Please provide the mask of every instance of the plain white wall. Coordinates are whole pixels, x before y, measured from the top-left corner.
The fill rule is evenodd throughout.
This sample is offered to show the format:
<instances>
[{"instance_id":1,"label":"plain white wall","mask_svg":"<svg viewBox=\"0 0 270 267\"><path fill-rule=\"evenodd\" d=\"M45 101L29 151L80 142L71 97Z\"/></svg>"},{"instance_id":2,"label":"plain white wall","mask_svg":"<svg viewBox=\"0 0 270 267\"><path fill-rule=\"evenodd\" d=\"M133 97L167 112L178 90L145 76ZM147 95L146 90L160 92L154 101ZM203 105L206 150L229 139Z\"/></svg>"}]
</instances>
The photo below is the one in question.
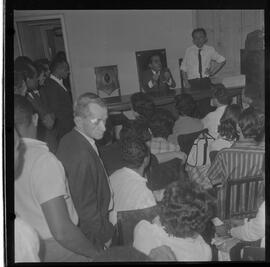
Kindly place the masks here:
<instances>
[{"instance_id":1,"label":"plain white wall","mask_svg":"<svg viewBox=\"0 0 270 267\"><path fill-rule=\"evenodd\" d=\"M166 48L167 60L168 66L171 70L178 88L180 85L180 77L178 63L178 59L184 56L185 49L191 45L192 17L192 10L120 10L111 11L93 10L69 11L60 10L39 11L14 11L14 19L21 17L28 16L35 16L63 14L66 32L73 83L73 93L75 97L85 92L96 92L96 84L95 80L94 67L98 66L117 65L120 85L122 95L130 94L139 91L139 85L136 62L135 51Z\"/></svg>"}]
</instances>

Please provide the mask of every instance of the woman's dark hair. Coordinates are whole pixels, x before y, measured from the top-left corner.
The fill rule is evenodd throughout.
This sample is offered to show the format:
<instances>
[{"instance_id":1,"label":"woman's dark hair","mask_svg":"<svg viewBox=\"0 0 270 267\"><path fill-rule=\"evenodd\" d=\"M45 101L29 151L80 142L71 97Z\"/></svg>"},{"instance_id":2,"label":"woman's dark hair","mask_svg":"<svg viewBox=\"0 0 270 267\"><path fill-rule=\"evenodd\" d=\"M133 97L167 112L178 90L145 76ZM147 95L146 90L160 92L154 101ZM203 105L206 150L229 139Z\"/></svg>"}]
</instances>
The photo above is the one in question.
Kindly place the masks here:
<instances>
[{"instance_id":1,"label":"woman's dark hair","mask_svg":"<svg viewBox=\"0 0 270 267\"><path fill-rule=\"evenodd\" d=\"M243 110L240 115L239 119L239 123L238 123L244 137L247 138L253 138L255 141L261 133L263 126L257 113L253 107L249 107L249 108Z\"/></svg>"},{"instance_id":2,"label":"woman's dark hair","mask_svg":"<svg viewBox=\"0 0 270 267\"><path fill-rule=\"evenodd\" d=\"M183 238L192 237L197 233L201 234L204 230L208 221L214 216L214 202L213 197L209 195L206 191L199 187L199 185L194 182L188 181L189 182L176 181L169 185L164 192L164 196L160 204L160 218L161 224L165 227L165 231L170 235L177 237Z\"/></svg>"},{"instance_id":3,"label":"woman's dark hair","mask_svg":"<svg viewBox=\"0 0 270 267\"><path fill-rule=\"evenodd\" d=\"M135 121L130 121L124 124L123 127L120 132L120 142L126 139L137 139L137 138L144 142L150 141L151 139L151 134L149 130L149 126L147 122L143 120L133 120Z\"/></svg>"},{"instance_id":4,"label":"woman's dark hair","mask_svg":"<svg viewBox=\"0 0 270 267\"><path fill-rule=\"evenodd\" d=\"M131 103L134 111L138 113L141 116L146 118L147 119L151 118L151 117L155 112L155 105L151 97L150 97L144 93L140 92L136 93L131 96Z\"/></svg>"},{"instance_id":5,"label":"woman's dark hair","mask_svg":"<svg viewBox=\"0 0 270 267\"><path fill-rule=\"evenodd\" d=\"M198 112L196 103L192 96L189 94L184 93L175 97L176 104L175 105L176 109L177 109L180 116L184 116L184 115L192 117L197 117Z\"/></svg>"},{"instance_id":6,"label":"woman's dark hair","mask_svg":"<svg viewBox=\"0 0 270 267\"><path fill-rule=\"evenodd\" d=\"M237 124L234 120L230 119L226 119L228 120L223 120L218 126L218 132L220 135L220 136L229 141L237 141L239 138L239 134L237 130Z\"/></svg>"},{"instance_id":7,"label":"woman's dark hair","mask_svg":"<svg viewBox=\"0 0 270 267\"><path fill-rule=\"evenodd\" d=\"M24 56L19 56L15 59L14 64L14 69L17 71L21 71L21 68L25 65L33 65L33 61L28 57Z\"/></svg>"},{"instance_id":8,"label":"woman's dark hair","mask_svg":"<svg viewBox=\"0 0 270 267\"><path fill-rule=\"evenodd\" d=\"M213 98L216 98L220 104L227 105L231 104L232 100L232 98L228 93L227 89L226 88L223 84L216 84L214 85L213 86L214 91L213 96Z\"/></svg>"},{"instance_id":9,"label":"woman's dark hair","mask_svg":"<svg viewBox=\"0 0 270 267\"><path fill-rule=\"evenodd\" d=\"M167 121L170 125L171 129L172 129L175 123L176 119L173 114L169 110L162 108L156 108L155 110L155 114L152 116L159 116L160 119Z\"/></svg>"},{"instance_id":10,"label":"woman's dark hair","mask_svg":"<svg viewBox=\"0 0 270 267\"><path fill-rule=\"evenodd\" d=\"M159 114L156 114L152 116L150 121L149 123L150 129L153 135L153 137L161 137L167 139L168 137L172 132L173 125L169 124L171 123L169 122L163 118L161 118Z\"/></svg>"},{"instance_id":11,"label":"woman's dark hair","mask_svg":"<svg viewBox=\"0 0 270 267\"><path fill-rule=\"evenodd\" d=\"M227 106L220 120L220 123L229 119L235 121L233 122L238 123L239 117L241 113L242 109L240 105L236 104L232 104Z\"/></svg>"}]
</instances>

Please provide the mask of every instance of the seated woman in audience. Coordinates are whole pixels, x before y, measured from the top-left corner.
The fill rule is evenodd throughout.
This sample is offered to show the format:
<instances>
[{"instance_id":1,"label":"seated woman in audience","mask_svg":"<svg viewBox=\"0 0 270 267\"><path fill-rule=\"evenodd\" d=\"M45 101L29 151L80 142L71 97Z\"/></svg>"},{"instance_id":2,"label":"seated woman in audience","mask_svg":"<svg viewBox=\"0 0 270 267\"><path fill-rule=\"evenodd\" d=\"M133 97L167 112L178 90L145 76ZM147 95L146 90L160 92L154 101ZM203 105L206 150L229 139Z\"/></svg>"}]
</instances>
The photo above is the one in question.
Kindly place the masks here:
<instances>
[{"instance_id":1,"label":"seated woman in audience","mask_svg":"<svg viewBox=\"0 0 270 267\"><path fill-rule=\"evenodd\" d=\"M234 142L234 141L238 140L239 136L237 129L238 120L241 112L241 108L240 106L236 104L232 104L232 105L227 106L220 120L220 124L218 126L218 135L217 139L210 144L209 149L211 151L218 151L222 149L222 148L226 148L231 147L231 146Z\"/></svg>"},{"instance_id":2,"label":"seated woman in audience","mask_svg":"<svg viewBox=\"0 0 270 267\"><path fill-rule=\"evenodd\" d=\"M208 194L200 189L196 183L182 183L178 181L173 183L167 187L164 193L164 196L160 204L160 215L154 219L153 223L143 220L136 225L134 232L134 241L133 246L140 251L148 255L153 248L165 245L169 246L175 254L177 261L211 261L212 257L211 249L200 235L204 230L208 221L213 217L213 204Z\"/></svg>"},{"instance_id":3,"label":"seated woman in audience","mask_svg":"<svg viewBox=\"0 0 270 267\"><path fill-rule=\"evenodd\" d=\"M163 118L162 117L161 112L159 112L151 117L149 124L152 135L151 141L149 143L151 153L155 155L159 161L160 162L162 162L170 160L176 157L181 159L184 160L186 159L186 154L180 151L180 149L179 145L174 144L170 142L167 140L169 135L172 130L172 124L167 120Z\"/></svg>"},{"instance_id":4,"label":"seated woman in audience","mask_svg":"<svg viewBox=\"0 0 270 267\"><path fill-rule=\"evenodd\" d=\"M215 138L217 138L218 134L217 129L220 122L220 120L227 106L231 104L232 100L232 99L228 94L226 87L222 84L218 84L214 85L214 91L211 102L213 106L217 107L215 111L209 113L200 121L203 123L203 127L207 129L208 129L210 135L211 135Z\"/></svg>"},{"instance_id":5,"label":"seated woman in audience","mask_svg":"<svg viewBox=\"0 0 270 267\"><path fill-rule=\"evenodd\" d=\"M179 116L174 125L173 129L173 133L168 137L168 141L169 141L175 144L179 144L177 139L179 135L187 134L195 132L200 131L203 129L203 125L201 121L200 120L196 118L198 112L197 109L196 103L193 98L190 94L185 94L185 93L175 97L176 103L175 107L178 110Z\"/></svg>"},{"instance_id":6,"label":"seated woman in audience","mask_svg":"<svg viewBox=\"0 0 270 267\"><path fill-rule=\"evenodd\" d=\"M133 94L130 99L131 103L131 111L125 112L124 113L128 119L132 120L139 119L149 120L151 117L155 112L155 105L151 97L146 94L142 92L138 92Z\"/></svg>"},{"instance_id":7,"label":"seated woman in audience","mask_svg":"<svg viewBox=\"0 0 270 267\"><path fill-rule=\"evenodd\" d=\"M150 153L149 149L145 143L138 139L129 139L127 138L121 142L121 156L125 163L125 167L122 168L114 172L109 178L111 183L112 189L114 196L114 205L116 212L121 211L133 210L146 208L151 207L157 205L153 193L146 187L147 180L148 179L144 178L146 168L148 167L150 160Z\"/></svg>"}]
</instances>

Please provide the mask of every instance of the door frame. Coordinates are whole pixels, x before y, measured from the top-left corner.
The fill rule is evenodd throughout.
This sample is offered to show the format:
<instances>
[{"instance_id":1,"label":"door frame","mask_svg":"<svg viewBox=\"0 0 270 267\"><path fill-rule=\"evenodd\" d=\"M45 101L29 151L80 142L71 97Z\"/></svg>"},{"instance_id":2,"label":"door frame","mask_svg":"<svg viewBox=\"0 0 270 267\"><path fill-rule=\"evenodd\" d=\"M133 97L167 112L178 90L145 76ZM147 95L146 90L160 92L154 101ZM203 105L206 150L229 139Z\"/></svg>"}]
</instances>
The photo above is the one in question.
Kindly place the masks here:
<instances>
[{"instance_id":1,"label":"door frame","mask_svg":"<svg viewBox=\"0 0 270 267\"><path fill-rule=\"evenodd\" d=\"M19 52L20 56L23 56L22 49L21 40L19 34L17 23L20 22L30 21L35 20L45 20L56 19L60 19L60 21L62 29L64 44L66 56L70 67L70 70L72 70L72 64L70 58L70 53L68 45L67 33L66 28L64 17L64 14L60 14L46 15L28 15L16 17L14 17L14 23L15 31L17 34L17 38L16 38L18 42ZM71 71L70 74L70 78L72 94L74 99L76 98L76 93L74 87L73 71Z\"/></svg>"}]
</instances>

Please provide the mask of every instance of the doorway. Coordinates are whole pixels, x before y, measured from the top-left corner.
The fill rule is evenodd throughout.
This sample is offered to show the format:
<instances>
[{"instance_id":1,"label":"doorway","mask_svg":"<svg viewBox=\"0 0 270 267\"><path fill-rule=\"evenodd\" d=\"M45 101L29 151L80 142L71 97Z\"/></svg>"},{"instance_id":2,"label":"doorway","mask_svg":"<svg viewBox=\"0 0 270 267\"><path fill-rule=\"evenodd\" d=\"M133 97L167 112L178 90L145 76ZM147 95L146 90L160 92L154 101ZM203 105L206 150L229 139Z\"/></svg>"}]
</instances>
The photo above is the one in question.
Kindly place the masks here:
<instances>
[{"instance_id":1,"label":"doorway","mask_svg":"<svg viewBox=\"0 0 270 267\"><path fill-rule=\"evenodd\" d=\"M21 55L30 57L34 61L40 58L47 58L50 60L55 56L57 52L62 51L66 52L64 40L62 27L60 19L47 19L43 20L38 20L18 21L16 22L18 37L19 44L21 51Z\"/></svg>"}]
</instances>

